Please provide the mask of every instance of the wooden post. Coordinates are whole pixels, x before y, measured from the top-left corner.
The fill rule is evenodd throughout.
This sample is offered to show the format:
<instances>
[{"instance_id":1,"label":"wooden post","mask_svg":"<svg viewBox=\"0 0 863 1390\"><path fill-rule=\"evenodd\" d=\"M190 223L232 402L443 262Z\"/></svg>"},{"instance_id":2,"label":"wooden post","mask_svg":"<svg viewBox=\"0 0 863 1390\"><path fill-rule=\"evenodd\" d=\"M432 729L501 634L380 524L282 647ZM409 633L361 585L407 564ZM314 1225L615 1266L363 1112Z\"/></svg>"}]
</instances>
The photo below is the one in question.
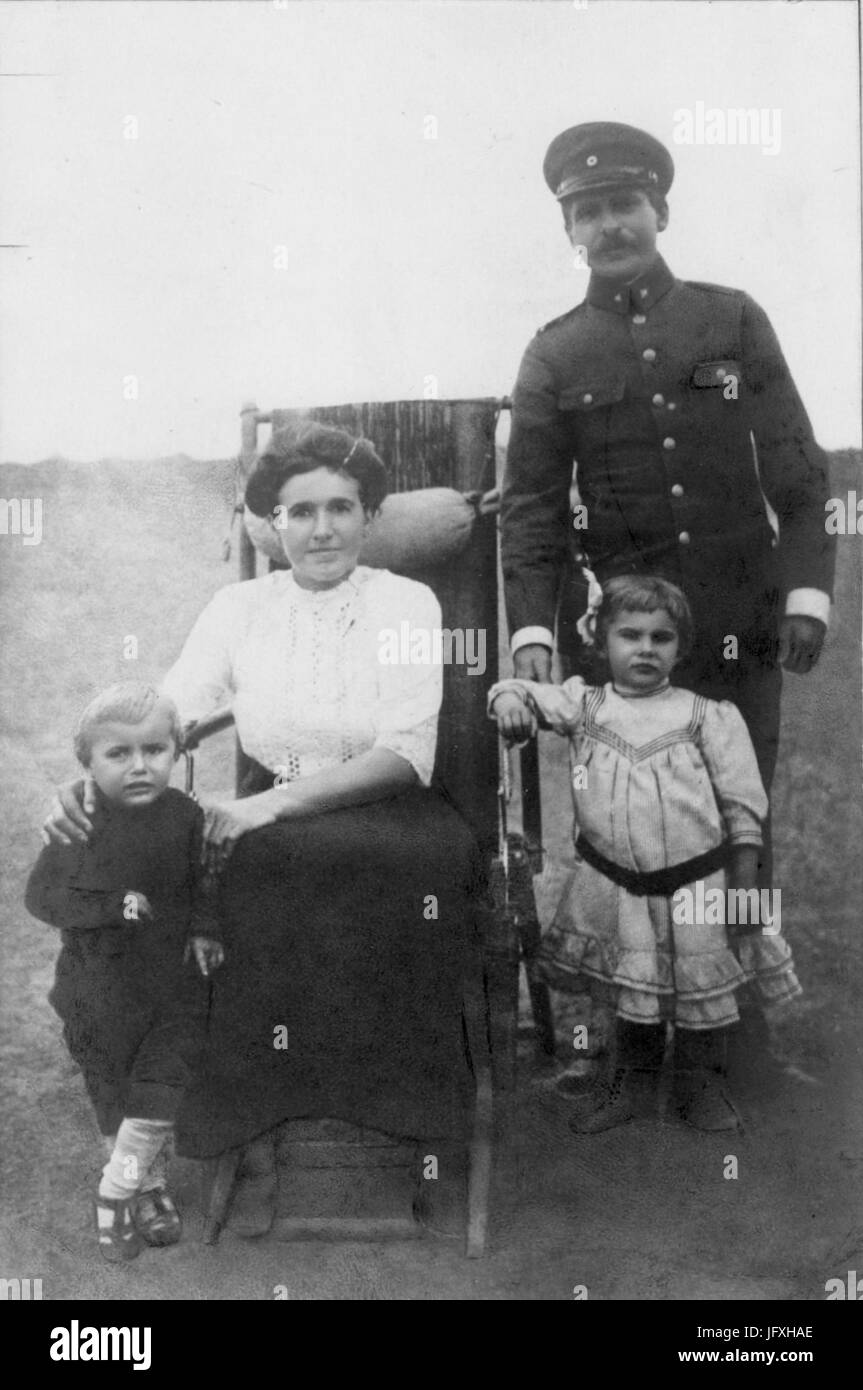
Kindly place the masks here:
<instances>
[{"instance_id":1,"label":"wooden post","mask_svg":"<svg viewBox=\"0 0 863 1390\"><path fill-rule=\"evenodd\" d=\"M238 482L238 503L243 500L247 481L257 458L257 435L261 414L254 402L245 402L241 409L241 430L240 475ZM257 558L255 549L241 518L239 528L239 580L255 579L257 572ZM243 750L238 739L236 745L235 783L238 795L249 770L250 760Z\"/></svg>"},{"instance_id":2,"label":"wooden post","mask_svg":"<svg viewBox=\"0 0 863 1390\"><path fill-rule=\"evenodd\" d=\"M542 825L541 810L539 768L539 752L537 739L533 738L520 752L520 761L522 800L522 821L524 834L534 865L533 871L538 874L541 870Z\"/></svg>"},{"instance_id":3,"label":"wooden post","mask_svg":"<svg viewBox=\"0 0 863 1390\"><path fill-rule=\"evenodd\" d=\"M450 667L441 720L442 755L439 772L477 836L489 860L496 848L497 824L498 744L496 725L486 715L487 692L498 676L497 516L479 516L469 548L453 571L450 601L444 614L445 626L457 626L475 634L474 642L484 642L485 669L481 676L466 667ZM495 432L497 401L482 400L452 402L452 474L449 485L462 492L487 491L495 486Z\"/></svg>"},{"instance_id":4,"label":"wooden post","mask_svg":"<svg viewBox=\"0 0 863 1390\"><path fill-rule=\"evenodd\" d=\"M259 412L255 402L246 402L241 409L240 487L244 496L247 481L257 456L257 435L259 420ZM243 525L240 529L240 580L256 578L256 551Z\"/></svg>"}]
</instances>

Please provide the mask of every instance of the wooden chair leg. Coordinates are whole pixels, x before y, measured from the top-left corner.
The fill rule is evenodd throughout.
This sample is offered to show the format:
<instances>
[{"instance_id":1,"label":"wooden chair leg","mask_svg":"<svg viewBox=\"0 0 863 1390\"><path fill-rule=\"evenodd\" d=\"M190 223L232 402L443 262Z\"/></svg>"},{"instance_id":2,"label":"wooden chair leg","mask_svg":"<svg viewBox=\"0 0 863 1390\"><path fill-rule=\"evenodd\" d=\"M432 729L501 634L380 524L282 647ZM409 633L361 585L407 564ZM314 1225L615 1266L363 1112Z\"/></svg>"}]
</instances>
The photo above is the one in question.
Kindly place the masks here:
<instances>
[{"instance_id":1,"label":"wooden chair leg","mask_svg":"<svg viewBox=\"0 0 863 1390\"><path fill-rule=\"evenodd\" d=\"M537 976L536 959L540 948L541 934L535 907L532 903L532 912L518 922L522 957L524 961L537 1041L542 1052L549 1057L556 1054L556 1041L553 1012L549 988L545 982Z\"/></svg>"},{"instance_id":2,"label":"wooden chair leg","mask_svg":"<svg viewBox=\"0 0 863 1390\"><path fill-rule=\"evenodd\" d=\"M218 1241L225 1219L233 1190L240 1161L242 1149L232 1149L220 1154L215 1161L212 1186L210 1192L202 1238L202 1242L209 1245L215 1245Z\"/></svg>"},{"instance_id":3,"label":"wooden chair leg","mask_svg":"<svg viewBox=\"0 0 863 1390\"><path fill-rule=\"evenodd\" d=\"M492 868L491 881L491 906L484 923L484 960L490 1019L491 1062L496 1097L507 1099L514 1094L516 1084L520 945L516 914L507 901L507 888L500 863L496 861Z\"/></svg>"},{"instance_id":4,"label":"wooden chair leg","mask_svg":"<svg viewBox=\"0 0 863 1390\"><path fill-rule=\"evenodd\" d=\"M546 1055L553 1056L556 1049L553 1016L549 991L544 983L534 978L533 962L540 945L540 931L531 876L540 870L542 863L542 806L538 742L534 738L520 752L523 835L511 837L510 846L514 896L517 901L520 941L527 972L532 1011L540 1045Z\"/></svg>"},{"instance_id":5,"label":"wooden chair leg","mask_svg":"<svg viewBox=\"0 0 863 1390\"><path fill-rule=\"evenodd\" d=\"M467 1258L481 1258L484 1254L488 1228L492 1165L493 1106L490 1067L484 1067L482 1075L477 1077L477 1094L473 1131L470 1144L467 1200L468 1204L468 1219L466 1251Z\"/></svg>"},{"instance_id":6,"label":"wooden chair leg","mask_svg":"<svg viewBox=\"0 0 863 1390\"><path fill-rule=\"evenodd\" d=\"M488 1228L492 1167L493 1117L494 1112L491 1061L484 994L480 982L482 977L478 969L465 987L464 1006L467 1034L476 1086L474 1115L468 1154L467 1213L466 1254L468 1258L481 1258L484 1254Z\"/></svg>"},{"instance_id":7,"label":"wooden chair leg","mask_svg":"<svg viewBox=\"0 0 863 1390\"><path fill-rule=\"evenodd\" d=\"M514 834L508 837L510 861L510 902L516 925L516 951L524 962L537 1041L545 1055L554 1056L556 1049L556 1043L550 994L547 985L537 976L536 963L541 943L541 933L533 884L533 869L541 857L541 852L531 848L523 836Z\"/></svg>"},{"instance_id":8,"label":"wooden chair leg","mask_svg":"<svg viewBox=\"0 0 863 1390\"><path fill-rule=\"evenodd\" d=\"M549 988L544 981L531 979L529 974L528 978L533 1014L540 1046L544 1054L550 1057L555 1057L557 1048L554 1024L554 1018Z\"/></svg>"}]
</instances>

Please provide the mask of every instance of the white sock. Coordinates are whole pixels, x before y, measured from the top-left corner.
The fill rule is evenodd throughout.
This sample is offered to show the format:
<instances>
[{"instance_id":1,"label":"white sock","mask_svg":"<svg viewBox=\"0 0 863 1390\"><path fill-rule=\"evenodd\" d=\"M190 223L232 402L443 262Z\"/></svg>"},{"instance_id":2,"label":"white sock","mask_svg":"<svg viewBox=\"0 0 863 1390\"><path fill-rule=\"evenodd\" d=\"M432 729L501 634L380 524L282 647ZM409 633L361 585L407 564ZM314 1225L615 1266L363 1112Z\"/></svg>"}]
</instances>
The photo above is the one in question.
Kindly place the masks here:
<instances>
[{"instance_id":1,"label":"white sock","mask_svg":"<svg viewBox=\"0 0 863 1390\"><path fill-rule=\"evenodd\" d=\"M130 1118L126 1118L121 1124L111 1157L103 1169L103 1175L99 1187L99 1196L111 1199L129 1198L140 1189L145 1176L149 1171L173 1127L170 1121Z\"/></svg>"}]
</instances>

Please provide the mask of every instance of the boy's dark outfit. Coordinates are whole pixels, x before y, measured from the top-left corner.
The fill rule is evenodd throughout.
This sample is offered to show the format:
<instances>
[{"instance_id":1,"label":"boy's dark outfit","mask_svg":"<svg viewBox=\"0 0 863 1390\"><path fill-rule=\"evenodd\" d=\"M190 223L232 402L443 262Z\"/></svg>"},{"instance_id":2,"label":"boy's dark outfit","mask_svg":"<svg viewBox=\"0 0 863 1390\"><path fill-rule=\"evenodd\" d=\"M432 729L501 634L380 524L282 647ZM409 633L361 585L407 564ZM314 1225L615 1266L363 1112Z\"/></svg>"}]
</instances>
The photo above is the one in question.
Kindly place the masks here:
<instances>
[{"instance_id":1,"label":"boy's dark outfit","mask_svg":"<svg viewBox=\"0 0 863 1390\"><path fill-rule=\"evenodd\" d=\"M829 495L828 469L766 314L742 291L676 279L660 256L629 286L592 274L584 302L540 331L525 351L513 397L513 418L502 497L502 561L510 631L554 627L556 606L572 538L582 545L600 584L618 573L655 572L681 586L692 607L695 633L693 651L675 673L675 681L711 699L732 699L749 726L764 785L769 789L776 758L781 680L777 659L779 618L791 590L831 592L835 542L825 531L825 503ZM569 493L575 461L580 500L587 508L587 528L573 532ZM780 520L778 541L767 519L761 488ZM737 638L737 659L726 658L728 636Z\"/></svg>"},{"instance_id":2,"label":"boy's dark outfit","mask_svg":"<svg viewBox=\"0 0 863 1390\"><path fill-rule=\"evenodd\" d=\"M171 787L149 806L124 808L113 805L98 791L89 843L44 848L29 878L25 902L30 914L61 929L62 946L50 1001L64 1023L64 1039L73 1058L80 1065L103 1134L114 1134L125 1116L173 1121L205 1036L209 989L192 958L183 963L187 942L193 934L218 939L221 934L204 885L201 858L203 815L196 803ZM127 920L123 912L128 894L143 893L153 909L153 920Z\"/></svg>"}]
</instances>

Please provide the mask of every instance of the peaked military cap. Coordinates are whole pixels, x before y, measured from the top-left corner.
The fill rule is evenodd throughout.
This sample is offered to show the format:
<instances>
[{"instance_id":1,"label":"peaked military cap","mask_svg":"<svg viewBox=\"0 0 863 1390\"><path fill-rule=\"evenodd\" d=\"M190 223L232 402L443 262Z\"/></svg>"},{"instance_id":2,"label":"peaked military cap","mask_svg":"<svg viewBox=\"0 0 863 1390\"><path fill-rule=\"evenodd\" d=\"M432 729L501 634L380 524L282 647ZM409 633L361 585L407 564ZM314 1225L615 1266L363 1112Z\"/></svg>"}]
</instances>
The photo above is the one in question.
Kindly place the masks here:
<instances>
[{"instance_id":1,"label":"peaked military cap","mask_svg":"<svg viewBox=\"0 0 863 1390\"><path fill-rule=\"evenodd\" d=\"M624 124L609 122L592 122L569 128L553 139L542 166L546 182L559 201L587 190L624 185L655 189L665 197L673 181L674 165L668 150L657 140L646 132Z\"/></svg>"}]
</instances>

